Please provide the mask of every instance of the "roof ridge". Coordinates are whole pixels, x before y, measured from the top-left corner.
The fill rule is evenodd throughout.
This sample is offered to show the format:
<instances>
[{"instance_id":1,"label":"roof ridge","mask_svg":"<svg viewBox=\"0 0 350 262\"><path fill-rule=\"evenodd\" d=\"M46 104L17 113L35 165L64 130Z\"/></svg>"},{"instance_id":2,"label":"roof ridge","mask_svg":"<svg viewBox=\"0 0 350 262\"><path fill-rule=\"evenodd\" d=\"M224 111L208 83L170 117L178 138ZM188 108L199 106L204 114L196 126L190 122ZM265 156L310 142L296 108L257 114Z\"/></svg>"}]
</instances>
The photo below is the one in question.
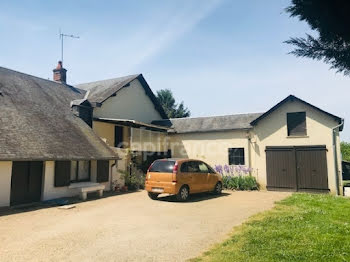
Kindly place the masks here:
<instances>
[{"instance_id":1,"label":"roof ridge","mask_svg":"<svg viewBox=\"0 0 350 262\"><path fill-rule=\"evenodd\" d=\"M259 121L263 119L268 115L273 112L285 103L290 101L294 101L295 100L308 106L314 109L315 110L317 110L324 114L325 114L335 119L341 124L341 121L343 121L343 118L339 117L328 112L306 101L299 98L294 95L291 94L276 104L260 116L254 120L249 124L254 125L256 125ZM342 131L343 129L344 123L340 126L339 130Z\"/></svg>"},{"instance_id":2,"label":"roof ridge","mask_svg":"<svg viewBox=\"0 0 350 262\"><path fill-rule=\"evenodd\" d=\"M54 83L58 85L68 86L75 87L75 86L67 84L65 84L58 82L55 81L50 79L47 79L33 75L19 71L12 69L6 67L0 66L0 69L3 69L14 72L18 74L19 74L31 77L42 80L47 81L51 83Z\"/></svg>"},{"instance_id":3,"label":"roof ridge","mask_svg":"<svg viewBox=\"0 0 350 262\"><path fill-rule=\"evenodd\" d=\"M101 82L115 80L122 78L132 77L136 77L135 78L143 74L139 73L138 74L134 74L118 77L111 78L100 80L88 82L76 84L76 86L83 85L91 84Z\"/></svg>"},{"instance_id":4,"label":"roof ridge","mask_svg":"<svg viewBox=\"0 0 350 262\"><path fill-rule=\"evenodd\" d=\"M258 114L262 114L265 112L252 112L250 113L245 113L229 114L221 115L207 116L191 117L174 118L172 118L161 120L156 120L159 121L173 120L184 119L192 119L207 118L222 117L231 116L248 115Z\"/></svg>"}]
</instances>

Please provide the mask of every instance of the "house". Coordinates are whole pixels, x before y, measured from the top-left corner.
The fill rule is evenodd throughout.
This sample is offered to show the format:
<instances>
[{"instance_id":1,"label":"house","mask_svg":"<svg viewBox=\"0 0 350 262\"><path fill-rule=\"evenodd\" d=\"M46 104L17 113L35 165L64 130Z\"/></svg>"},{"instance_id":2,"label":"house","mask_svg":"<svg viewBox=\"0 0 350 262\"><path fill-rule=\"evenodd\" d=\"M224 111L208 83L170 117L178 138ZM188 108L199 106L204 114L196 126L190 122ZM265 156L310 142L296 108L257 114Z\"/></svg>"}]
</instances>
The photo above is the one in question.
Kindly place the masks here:
<instances>
[{"instance_id":1,"label":"house","mask_svg":"<svg viewBox=\"0 0 350 262\"><path fill-rule=\"evenodd\" d=\"M237 165L243 165L249 167L263 189L274 190L313 191L341 193L341 165L339 133L343 128L344 122L342 118L335 116L292 95L283 100L266 112L210 117L168 119L142 75L134 75L79 85L77 87L88 92L87 98L93 106L93 129L123 160L118 161L118 167L127 170L130 159L125 152L132 152L139 156L135 159L139 166L147 167L154 159L170 156L180 158L194 158L201 159L212 165L222 164Z\"/></svg>"},{"instance_id":2,"label":"house","mask_svg":"<svg viewBox=\"0 0 350 262\"><path fill-rule=\"evenodd\" d=\"M145 172L151 162L155 159L170 156L169 152L168 131L170 128L159 125L152 124L153 121L163 120L167 118L166 114L144 78L141 74L137 74L118 78L77 85L80 90L85 90L87 100L91 103L93 112L93 122L92 127L96 134L102 138L108 146L120 156L121 160L118 161L118 169L113 172L113 181L118 181L119 185L123 183L121 177L120 171L126 172L129 168L129 163L133 154L133 162Z\"/></svg>"},{"instance_id":3,"label":"house","mask_svg":"<svg viewBox=\"0 0 350 262\"><path fill-rule=\"evenodd\" d=\"M89 113L89 109L84 101L85 92L65 83L65 72L60 64L54 71L56 82L43 79L8 69L0 67L0 206L15 205L76 195L82 187L93 184L99 184L109 191L110 185L111 168L118 158L116 153L111 150L93 131L85 121L80 117Z\"/></svg>"},{"instance_id":4,"label":"house","mask_svg":"<svg viewBox=\"0 0 350 262\"><path fill-rule=\"evenodd\" d=\"M170 146L173 157L199 158L213 165L221 164L238 165L243 165L252 169L252 173L257 179L262 188L270 190L315 191L341 193L341 162L339 132L343 129L344 123L342 119L291 95L264 113L245 114L211 117L189 118L162 120L152 122L155 124L173 128L169 132Z\"/></svg>"},{"instance_id":5,"label":"house","mask_svg":"<svg viewBox=\"0 0 350 262\"><path fill-rule=\"evenodd\" d=\"M66 84L66 70L60 62L54 70L54 82L0 67L0 206L5 206L76 195L84 188L93 185L100 185L109 190L124 183L124 176L134 169L139 169L145 172L152 161L158 158L171 157L185 157L202 159L212 165L223 164L244 166L249 167L263 189L280 190L330 192L334 194L342 194L342 180L339 133L343 130L344 120L304 101L292 95L289 96L265 112L211 117L168 119L165 113L142 74L133 75L78 85L74 87Z\"/></svg>"}]
</instances>

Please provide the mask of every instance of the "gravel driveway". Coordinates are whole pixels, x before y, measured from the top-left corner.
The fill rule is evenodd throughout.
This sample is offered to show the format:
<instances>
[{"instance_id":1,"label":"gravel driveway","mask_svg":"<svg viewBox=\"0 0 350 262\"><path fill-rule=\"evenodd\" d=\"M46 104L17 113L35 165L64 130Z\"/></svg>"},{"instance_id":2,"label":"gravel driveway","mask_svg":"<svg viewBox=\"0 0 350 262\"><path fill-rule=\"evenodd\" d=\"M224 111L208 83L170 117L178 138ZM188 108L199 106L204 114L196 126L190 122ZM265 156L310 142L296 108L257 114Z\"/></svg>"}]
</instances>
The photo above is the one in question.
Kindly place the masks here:
<instances>
[{"instance_id":1,"label":"gravel driveway","mask_svg":"<svg viewBox=\"0 0 350 262\"><path fill-rule=\"evenodd\" d=\"M198 255L213 244L225 238L234 226L238 225L250 216L258 212L271 208L275 202L286 197L290 193L274 192L225 192L219 197L207 194L201 194L192 197L191 201L184 203L175 202L172 197L166 197L159 201L153 201L148 198L146 191L121 195L112 196L97 200L79 203L74 209L64 210L54 207L0 216L0 261L183 261Z\"/></svg>"}]
</instances>

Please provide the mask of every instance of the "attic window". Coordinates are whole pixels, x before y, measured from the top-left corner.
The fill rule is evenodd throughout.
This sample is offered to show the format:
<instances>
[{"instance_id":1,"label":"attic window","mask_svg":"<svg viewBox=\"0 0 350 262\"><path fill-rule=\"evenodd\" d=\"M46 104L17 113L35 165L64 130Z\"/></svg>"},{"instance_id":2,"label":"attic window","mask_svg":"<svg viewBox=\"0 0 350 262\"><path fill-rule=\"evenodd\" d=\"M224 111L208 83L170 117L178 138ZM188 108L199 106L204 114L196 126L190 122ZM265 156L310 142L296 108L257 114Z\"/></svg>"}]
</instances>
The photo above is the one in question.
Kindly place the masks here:
<instances>
[{"instance_id":1,"label":"attic window","mask_svg":"<svg viewBox=\"0 0 350 262\"><path fill-rule=\"evenodd\" d=\"M305 136L307 135L306 122L306 112L297 112L293 113L287 113L287 122L288 136Z\"/></svg>"}]
</instances>

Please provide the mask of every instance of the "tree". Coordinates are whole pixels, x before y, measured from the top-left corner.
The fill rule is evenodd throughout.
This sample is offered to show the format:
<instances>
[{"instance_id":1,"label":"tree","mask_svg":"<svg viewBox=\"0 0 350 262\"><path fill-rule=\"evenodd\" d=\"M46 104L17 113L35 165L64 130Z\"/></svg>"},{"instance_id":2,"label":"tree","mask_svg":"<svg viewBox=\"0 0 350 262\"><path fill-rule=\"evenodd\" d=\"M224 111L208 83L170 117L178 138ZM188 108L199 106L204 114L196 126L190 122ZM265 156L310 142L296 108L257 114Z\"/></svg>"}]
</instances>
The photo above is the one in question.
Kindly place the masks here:
<instances>
[{"instance_id":1,"label":"tree","mask_svg":"<svg viewBox=\"0 0 350 262\"><path fill-rule=\"evenodd\" d=\"M350 161L350 143L345 142L341 142L341 149L342 159L348 161Z\"/></svg>"},{"instance_id":2,"label":"tree","mask_svg":"<svg viewBox=\"0 0 350 262\"><path fill-rule=\"evenodd\" d=\"M179 104L176 103L175 99L171 90L167 89L164 89L157 91L157 98L164 109L166 113L169 118L175 118L188 117L190 116L190 112L187 107L185 107L183 101Z\"/></svg>"},{"instance_id":3,"label":"tree","mask_svg":"<svg viewBox=\"0 0 350 262\"><path fill-rule=\"evenodd\" d=\"M315 31L315 36L308 34L304 37L294 37L284 42L296 46L296 48L291 53L298 57L307 57L312 59L321 60L328 64L330 64L332 69L336 69L337 72L341 72L345 75L350 75L350 1L344 0L292 0L291 6L286 8L286 12L290 14L291 17L298 17L300 21L305 21L310 25L311 29Z\"/></svg>"}]
</instances>

